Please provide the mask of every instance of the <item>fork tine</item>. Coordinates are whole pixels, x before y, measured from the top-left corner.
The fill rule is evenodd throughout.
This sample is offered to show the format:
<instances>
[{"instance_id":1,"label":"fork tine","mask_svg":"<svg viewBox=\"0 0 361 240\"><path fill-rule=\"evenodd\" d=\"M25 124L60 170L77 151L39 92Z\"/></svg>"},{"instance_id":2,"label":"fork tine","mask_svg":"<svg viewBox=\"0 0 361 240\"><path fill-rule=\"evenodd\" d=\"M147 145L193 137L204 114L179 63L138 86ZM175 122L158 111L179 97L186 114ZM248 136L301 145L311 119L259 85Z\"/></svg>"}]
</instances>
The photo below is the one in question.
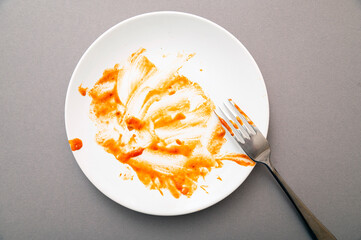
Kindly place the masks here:
<instances>
[{"instance_id":1,"label":"fork tine","mask_svg":"<svg viewBox=\"0 0 361 240\"><path fill-rule=\"evenodd\" d=\"M242 125L243 126L248 130L249 134L255 134L257 133L257 129L254 128L254 124L244 112L234 103L232 99L228 99L229 104L231 105L231 109L225 104L224 104L232 113L236 118L237 116L241 119Z\"/></svg>"},{"instance_id":2,"label":"fork tine","mask_svg":"<svg viewBox=\"0 0 361 240\"><path fill-rule=\"evenodd\" d=\"M245 143L245 139L236 132L236 134L234 134L233 130L235 130L232 124L229 123L228 119L229 119L226 114L222 111L222 109L218 107L219 109L219 111L215 110L214 111L217 116L221 122L224 128L226 128L226 131L229 132L233 139L234 138L237 142L239 144L243 144ZM219 115L221 115L226 119L224 119Z\"/></svg>"},{"instance_id":3,"label":"fork tine","mask_svg":"<svg viewBox=\"0 0 361 240\"><path fill-rule=\"evenodd\" d=\"M231 117L230 118L235 122L231 124L238 126L236 131L238 131L240 135L244 138L246 138L250 139L250 134L248 130L237 120L236 116L226 104L224 104L225 108L226 108L227 112L229 112ZM228 118L228 115L227 116Z\"/></svg>"}]
</instances>

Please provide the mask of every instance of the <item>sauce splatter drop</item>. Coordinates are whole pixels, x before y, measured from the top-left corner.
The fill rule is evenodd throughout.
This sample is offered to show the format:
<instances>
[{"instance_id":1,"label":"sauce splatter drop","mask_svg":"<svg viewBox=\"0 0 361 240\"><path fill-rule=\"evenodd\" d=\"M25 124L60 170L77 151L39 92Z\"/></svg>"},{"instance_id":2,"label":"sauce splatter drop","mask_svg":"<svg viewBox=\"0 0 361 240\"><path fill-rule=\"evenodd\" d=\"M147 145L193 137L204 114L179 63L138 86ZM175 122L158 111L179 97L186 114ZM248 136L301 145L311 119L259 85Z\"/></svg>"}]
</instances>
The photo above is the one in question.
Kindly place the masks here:
<instances>
[{"instance_id":1,"label":"sauce splatter drop","mask_svg":"<svg viewBox=\"0 0 361 240\"><path fill-rule=\"evenodd\" d=\"M89 88L86 88L82 87L82 83L78 88L79 93L83 96L86 96L87 90Z\"/></svg>"},{"instance_id":2,"label":"sauce splatter drop","mask_svg":"<svg viewBox=\"0 0 361 240\"><path fill-rule=\"evenodd\" d=\"M69 140L69 143L72 151L76 151L81 149L83 145L82 140L78 138L73 138L75 139Z\"/></svg>"}]
</instances>

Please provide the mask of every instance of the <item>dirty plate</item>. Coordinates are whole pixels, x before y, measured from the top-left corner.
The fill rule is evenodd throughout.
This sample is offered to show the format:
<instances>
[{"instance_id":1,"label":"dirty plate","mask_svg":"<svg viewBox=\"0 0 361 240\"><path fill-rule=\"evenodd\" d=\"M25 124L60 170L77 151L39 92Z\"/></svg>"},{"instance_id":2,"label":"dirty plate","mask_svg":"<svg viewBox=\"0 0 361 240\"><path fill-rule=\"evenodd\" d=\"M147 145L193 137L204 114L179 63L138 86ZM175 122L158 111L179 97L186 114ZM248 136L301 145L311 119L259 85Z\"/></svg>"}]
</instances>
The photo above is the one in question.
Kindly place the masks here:
<instances>
[{"instance_id":1,"label":"dirty plate","mask_svg":"<svg viewBox=\"0 0 361 240\"><path fill-rule=\"evenodd\" d=\"M202 184L207 185L206 191L199 187L190 198L181 196L178 200L166 192L163 197L157 190L149 190L139 181L136 174L133 180L123 180L118 175L125 166L116 160L113 155L108 154L95 141L96 130L93 123L89 118L90 97L79 94L78 88L81 83L84 87L92 87L101 76L104 70L126 60L129 55L141 47L147 49L147 55L155 57L170 53L184 52L197 54L182 68L181 73L191 80L200 84L203 89L217 105L222 104L226 99L231 98L249 115L265 136L267 134L269 119L269 110L267 93L263 78L257 65L247 49L232 35L223 28L208 20L197 16L178 12L155 12L137 16L124 21L111 28L99 37L88 49L82 57L75 69L70 81L67 93L65 107L65 120L68 139L79 138L83 140L83 149L73 152L76 160L83 172L98 189L111 199L128 208L144 213L156 215L180 215L202 210L222 200L238 188L251 172L254 167L244 167L232 162L225 161L222 168L214 169L206 177ZM229 136L223 150L233 152L241 152L238 147ZM216 179L219 175L223 181Z\"/></svg>"}]
</instances>

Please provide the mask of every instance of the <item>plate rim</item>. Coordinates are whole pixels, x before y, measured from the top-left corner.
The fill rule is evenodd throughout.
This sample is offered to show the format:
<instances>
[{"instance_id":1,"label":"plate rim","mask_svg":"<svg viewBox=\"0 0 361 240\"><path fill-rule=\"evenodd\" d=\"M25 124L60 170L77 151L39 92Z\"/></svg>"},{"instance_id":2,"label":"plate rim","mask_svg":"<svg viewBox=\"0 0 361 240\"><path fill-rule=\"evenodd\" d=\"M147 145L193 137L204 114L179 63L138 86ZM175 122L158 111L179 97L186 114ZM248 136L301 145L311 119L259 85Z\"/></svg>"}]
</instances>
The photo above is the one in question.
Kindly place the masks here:
<instances>
[{"instance_id":1,"label":"plate rim","mask_svg":"<svg viewBox=\"0 0 361 240\"><path fill-rule=\"evenodd\" d=\"M266 107L266 120L267 118L266 130L263 134L267 137L269 129L270 114L268 92L261 70L253 57L248 50L234 35L224 28L216 23L203 17L194 14L178 11L155 11L137 15L121 21L108 29L93 41L83 54L79 60L71 76L66 93L64 113L65 127L67 138L69 141L68 118L68 112L69 100L68 100L75 76L78 71L78 69L84 60L88 53L101 40L116 29L132 21L141 19L142 18L157 15L175 15L189 17L211 25L222 31L225 34L242 48L259 71L263 86L265 90ZM97 184L93 181L92 177L88 175L76 158L74 151L71 151L77 164L90 182L103 194L115 202L126 208L130 209L134 211L150 215L163 216L176 216L188 214L200 211L215 205L230 195L243 184L253 170L255 166L249 167L250 171L246 173L244 178L237 187L228 193L217 198L198 208L194 207L185 211L167 213L148 210L140 210L128 205L123 202L119 201L109 193L105 191Z\"/></svg>"}]
</instances>

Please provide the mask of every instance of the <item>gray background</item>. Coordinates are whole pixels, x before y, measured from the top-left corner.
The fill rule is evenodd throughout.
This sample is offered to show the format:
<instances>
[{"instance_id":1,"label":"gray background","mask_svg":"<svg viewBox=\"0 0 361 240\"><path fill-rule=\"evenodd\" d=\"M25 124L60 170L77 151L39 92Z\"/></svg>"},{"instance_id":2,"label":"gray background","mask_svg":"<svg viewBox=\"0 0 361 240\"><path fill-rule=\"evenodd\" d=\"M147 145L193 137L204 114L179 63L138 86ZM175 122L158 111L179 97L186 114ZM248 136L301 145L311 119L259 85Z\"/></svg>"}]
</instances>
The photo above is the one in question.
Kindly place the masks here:
<instances>
[{"instance_id":1,"label":"gray background","mask_svg":"<svg viewBox=\"0 0 361 240\"><path fill-rule=\"evenodd\" d=\"M309 1L301 0L289 1L273 0L253 1L172 1L161 0L147 1L121 1L117 0L93 1L29 1L1 0L0 5L0 123L0 239L183 239L310 239L301 220L286 197L271 176L263 166L257 166L247 180L230 196L216 205L198 213L176 217L158 217L146 215L129 210L108 199L90 183L77 165L68 146L64 123L64 104L67 86L76 64L84 52L97 37L110 27L127 18L150 11L169 10L185 11L205 17L224 27L236 36L249 50L257 62L263 74L267 86L270 103L270 121L269 138L273 152L273 161L279 171L319 219L340 239L361 239L361 1Z\"/></svg>"}]
</instances>

